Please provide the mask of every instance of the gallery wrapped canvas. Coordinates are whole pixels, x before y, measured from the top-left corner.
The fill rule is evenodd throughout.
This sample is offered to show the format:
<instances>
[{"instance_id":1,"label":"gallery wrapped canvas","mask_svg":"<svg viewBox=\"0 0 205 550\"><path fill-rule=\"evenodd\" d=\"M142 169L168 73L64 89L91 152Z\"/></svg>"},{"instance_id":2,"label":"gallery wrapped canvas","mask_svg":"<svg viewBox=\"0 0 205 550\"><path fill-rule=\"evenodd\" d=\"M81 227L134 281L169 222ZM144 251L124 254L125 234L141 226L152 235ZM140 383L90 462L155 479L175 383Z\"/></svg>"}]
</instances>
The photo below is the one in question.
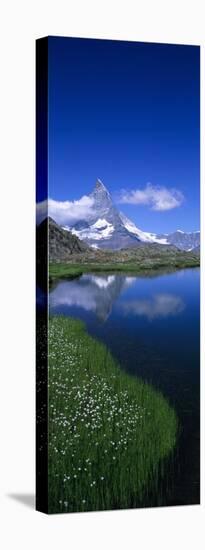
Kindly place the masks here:
<instances>
[{"instance_id":1,"label":"gallery wrapped canvas","mask_svg":"<svg viewBox=\"0 0 205 550\"><path fill-rule=\"evenodd\" d=\"M37 40L36 47L36 300L36 466L36 508L47 513L78 512L193 504L200 503L200 357L199 353L200 321L199 271L200 259L199 205L200 179L200 47L192 46L71 38L50 37Z\"/></svg>"}]
</instances>

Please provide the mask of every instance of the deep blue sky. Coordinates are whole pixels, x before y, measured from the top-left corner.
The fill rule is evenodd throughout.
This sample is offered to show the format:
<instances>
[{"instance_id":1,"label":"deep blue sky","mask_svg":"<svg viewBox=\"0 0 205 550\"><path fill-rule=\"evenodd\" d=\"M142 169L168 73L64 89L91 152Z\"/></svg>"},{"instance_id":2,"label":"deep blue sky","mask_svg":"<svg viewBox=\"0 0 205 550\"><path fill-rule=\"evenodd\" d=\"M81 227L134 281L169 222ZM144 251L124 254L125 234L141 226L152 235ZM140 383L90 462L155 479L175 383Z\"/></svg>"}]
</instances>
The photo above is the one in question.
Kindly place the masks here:
<instances>
[{"instance_id":1,"label":"deep blue sky","mask_svg":"<svg viewBox=\"0 0 205 550\"><path fill-rule=\"evenodd\" d=\"M119 205L120 209L134 221L141 229L160 232L167 232L179 228L189 231L199 229L199 90L200 47L66 38L49 37L49 196L57 200L73 200L90 193L98 176L114 195L122 188L129 190L144 188L149 181L155 186L163 186L180 190L185 196L185 202L178 208L163 212L151 211L148 206L130 205Z\"/></svg>"}]
</instances>

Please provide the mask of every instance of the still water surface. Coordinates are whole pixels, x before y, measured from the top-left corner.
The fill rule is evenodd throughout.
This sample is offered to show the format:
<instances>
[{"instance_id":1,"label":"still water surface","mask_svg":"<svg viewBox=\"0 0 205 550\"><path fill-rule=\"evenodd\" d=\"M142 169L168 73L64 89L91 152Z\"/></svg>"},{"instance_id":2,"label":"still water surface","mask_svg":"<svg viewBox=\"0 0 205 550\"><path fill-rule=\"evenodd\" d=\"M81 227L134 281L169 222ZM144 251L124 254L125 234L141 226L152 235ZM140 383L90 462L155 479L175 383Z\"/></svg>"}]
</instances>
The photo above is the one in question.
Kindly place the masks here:
<instances>
[{"instance_id":1,"label":"still water surface","mask_svg":"<svg viewBox=\"0 0 205 550\"><path fill-rule=\"evenodd\" d=\"M187 269L168 274L152 277L140 277L116 274L103 275L87 274L78 279L58 281L50 293L49 303L51 313L68 315L83 320L86 324L89 333L105 343L123 368L132 375L137 375L160 390L176 410L180 424L180 434L172 462L167 468L167 477L160 491L161 495L159 503L163 505L188 504L199 503L199 479L200 469L199 460L200 450L199 435L200 393L199 314L200 308L199 285L199 269Z\"/></svg>"}]
</instances>

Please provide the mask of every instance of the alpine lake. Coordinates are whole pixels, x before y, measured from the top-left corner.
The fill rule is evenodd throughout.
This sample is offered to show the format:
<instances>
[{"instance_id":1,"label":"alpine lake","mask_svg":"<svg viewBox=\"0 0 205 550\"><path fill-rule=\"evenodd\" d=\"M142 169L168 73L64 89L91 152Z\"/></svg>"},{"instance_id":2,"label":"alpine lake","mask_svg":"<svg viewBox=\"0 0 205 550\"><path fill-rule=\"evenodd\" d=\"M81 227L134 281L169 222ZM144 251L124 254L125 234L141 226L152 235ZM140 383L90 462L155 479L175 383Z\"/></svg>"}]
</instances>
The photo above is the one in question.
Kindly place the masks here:
<instances>
[{"instance_id":1,"label":"alpine lake","mask_svg":"<svg viewBox=\"0 0 205 550\"><path fill-rule=\"evenodd\" d=\"M200 501L200 296L200 273L198 268L189 268L152 276L138 275L126 273L87 273L71 280L63 279L56 279L50 290L49 299L49 310L51 317L63 316L83 321L88 335L105 345L122 370L132 378L139 379L161 393L170 406L175 411L178 422L176 442L172 453L165 459L163 476L156 480L155 489L152 488L146 498L145 506L164 506L196 504Z\"/></svg>"}]
</instances>

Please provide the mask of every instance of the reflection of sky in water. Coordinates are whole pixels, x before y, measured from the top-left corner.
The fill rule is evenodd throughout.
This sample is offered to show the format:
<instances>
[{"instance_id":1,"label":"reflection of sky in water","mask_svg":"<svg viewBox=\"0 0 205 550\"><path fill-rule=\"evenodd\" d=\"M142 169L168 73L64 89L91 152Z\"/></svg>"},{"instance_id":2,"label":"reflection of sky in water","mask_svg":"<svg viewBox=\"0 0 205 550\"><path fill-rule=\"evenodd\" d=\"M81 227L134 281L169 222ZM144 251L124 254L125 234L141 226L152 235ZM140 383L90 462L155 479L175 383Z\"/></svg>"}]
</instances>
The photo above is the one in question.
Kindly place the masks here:
<instances>
[{"instance_id":1,"label":"reflection of sky in water","mask_svg":"<svg viewBox=\"0 0 205 550\"><path fill-rule=\"evenodd\" d=\"M50 293L49 302L51 313L69 315L81 319L85 322L90 333L102 339L124 363L132 348L132 357L129 361L129 368L133 368L140 358L139 347L145 351L147 356L150 349L149 365L152 366L154 353L166 354L167 359L172 357L180 369L186 364L198 365L199 333L199 269L189 269L177 271L173 273L160 275L156 277L138 277L130 275L112 274L105 275L97 274L85 274L80 278L69 281L59 281Z\"/></svg>"},{"instance_id":2,"label":"reflection of sky in water","mask_svg":"<svg viewBox=\"0 0 205 550\"><path fill-rule=\"evenodd\" d=\"M160 317L163 318L180 314L185 308L185 303L181 296L171 292L159 292L158 285L156 288L157 292L152 293L152 287L157 286L153 279L142 279L135 277L127 277L119 275L83 275L80 279L76 279L72 281L62 281L57 284L56 288L51 291L50 296L50 306L51 310L55 310L62 306L67 307L74 307L83 309L88 312L91 311L100 319L106 321L111 314L114 307L116 307L119 314L127 315L144 316L150 321Z\"/></svg>"},{"instance_id":3,"label":"reflection of sky in water","mask_svg":"<svg viewBox=\"0 0 205 550\"><path fill-rule=\"evenodd\" d=\"M164 318L170 315L176 315L180 313L185 309L185 305L182 299L178 296L173 295L169 294L158 294L149 299L129 301L123 304L123 309L126 314L130 314L147 317L150 321L156 318L160 317Z\"/></svg>"},{"instance_id":4,"label":"reflection of sky in water","mask_svg":"<svg viewBox=\"0 0 205 550\"><path fill-rule=\"evenodd\" d=\"M105 321L111 313L113 304L124 289L125 290L129 285L135 281L135 278L131 278L117 275L100 276L90 275L83 275L80 279L76 279L72 281L63 281L58 283L55 289L50 292L50 307L52 310L63 306L80 308L95 313L98 318Z\"/></svg>"}]
</instances>

